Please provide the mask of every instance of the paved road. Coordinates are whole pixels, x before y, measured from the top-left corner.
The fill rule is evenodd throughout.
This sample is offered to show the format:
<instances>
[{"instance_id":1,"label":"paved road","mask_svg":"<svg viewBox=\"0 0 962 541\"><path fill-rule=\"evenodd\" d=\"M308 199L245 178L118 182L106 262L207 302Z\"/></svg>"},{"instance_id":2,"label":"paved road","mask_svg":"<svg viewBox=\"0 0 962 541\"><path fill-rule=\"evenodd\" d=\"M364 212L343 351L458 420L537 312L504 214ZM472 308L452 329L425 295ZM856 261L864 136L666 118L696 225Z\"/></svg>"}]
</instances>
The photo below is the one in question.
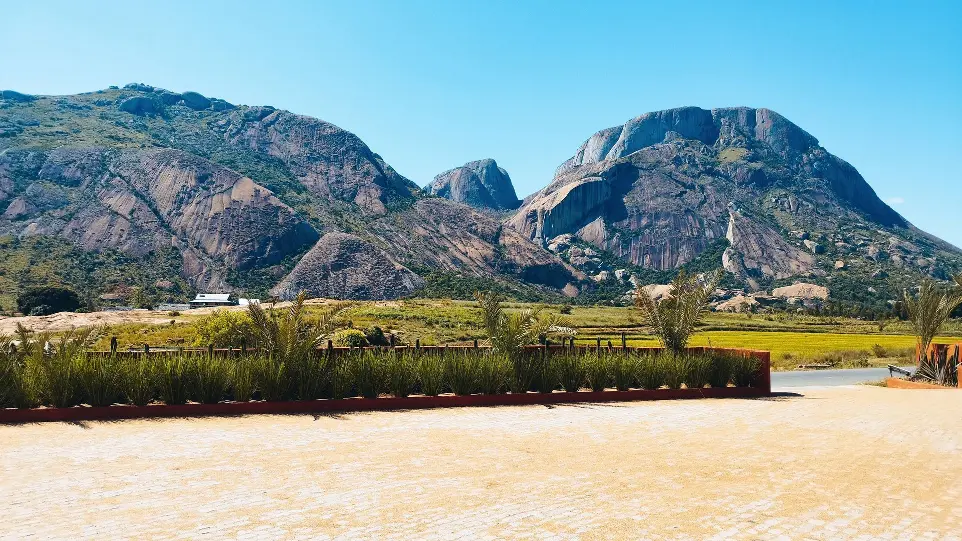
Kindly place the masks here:
<instances>
[{"instance_id":1,"label":"paved road","mask_svg":"<svg viewBox=\"0 0 962 541\"><path fill-rule=\"evenodd\" d=\"M772 373L772 388L805 387L852 385L863 383L878 381L890 376L887 368L865 368L863 369L815 370L807 371L785 371ZM914 370L913 366L904 368Z\"/></svg>"},{"instance_id":2,"label":"paved road","mask_svg":"<svg viewBox=\"0 0 962 541\"><path fill-rule=\"evenodd\" d=\"M163 539L316 540L482 540L509 539L573 541L656 539L962 540L962 393L913 391L853 386L805 389L804 396L756 400L693 400L544 407L461 408L321 416L287 415L0 426L0 540Z\"/></svg>"}]
</instances>

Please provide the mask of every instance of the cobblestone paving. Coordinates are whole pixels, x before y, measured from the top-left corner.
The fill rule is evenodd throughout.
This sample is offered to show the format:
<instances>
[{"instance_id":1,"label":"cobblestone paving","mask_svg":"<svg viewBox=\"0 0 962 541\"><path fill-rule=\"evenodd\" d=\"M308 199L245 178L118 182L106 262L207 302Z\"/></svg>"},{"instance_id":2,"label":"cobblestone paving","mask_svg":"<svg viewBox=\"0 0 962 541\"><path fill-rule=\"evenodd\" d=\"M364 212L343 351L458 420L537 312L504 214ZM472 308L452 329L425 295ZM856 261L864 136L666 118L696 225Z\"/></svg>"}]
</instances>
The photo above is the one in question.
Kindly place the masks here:
<instances>
[{"instance_id":1,"label":"cobblestone paving","mask_svg":"<svg viewBox=\"0 0 962 541\"><path fill-rule=\"evenodd\" d=\"M462 409L321 416L276 416L0 426L0 539L463 539L527 538L532 539L962 539L962 391L919 391L853 387L799 390L804 396L757 400L714 400L575 406Z\"/></svg>"}]
</instances>

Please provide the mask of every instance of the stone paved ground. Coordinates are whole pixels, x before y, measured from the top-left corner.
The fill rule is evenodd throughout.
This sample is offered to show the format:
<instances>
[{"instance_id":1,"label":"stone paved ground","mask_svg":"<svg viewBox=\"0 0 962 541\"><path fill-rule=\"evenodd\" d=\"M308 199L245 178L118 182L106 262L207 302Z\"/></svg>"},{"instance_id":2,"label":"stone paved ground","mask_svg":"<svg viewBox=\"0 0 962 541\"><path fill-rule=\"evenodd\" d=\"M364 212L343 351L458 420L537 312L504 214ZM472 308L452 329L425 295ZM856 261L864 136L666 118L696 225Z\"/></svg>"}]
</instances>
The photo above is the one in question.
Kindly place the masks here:
<instances>
[{"instance_id":1,"label":"stone paved ground","mask_svg":"<svg viewBox=\"0 0 962 541\"><path fill-rule=\"evenodd\" d=\"M184 538L293 539L656 539L660 538L851 539L962 538L962 391L898 391L871 387L802 390L805 396L758 400L727 400L546 407L515 407L360 414L328 417L279 416L0 427L0 539L171 539Z\"/></svg>"}]
</instances>

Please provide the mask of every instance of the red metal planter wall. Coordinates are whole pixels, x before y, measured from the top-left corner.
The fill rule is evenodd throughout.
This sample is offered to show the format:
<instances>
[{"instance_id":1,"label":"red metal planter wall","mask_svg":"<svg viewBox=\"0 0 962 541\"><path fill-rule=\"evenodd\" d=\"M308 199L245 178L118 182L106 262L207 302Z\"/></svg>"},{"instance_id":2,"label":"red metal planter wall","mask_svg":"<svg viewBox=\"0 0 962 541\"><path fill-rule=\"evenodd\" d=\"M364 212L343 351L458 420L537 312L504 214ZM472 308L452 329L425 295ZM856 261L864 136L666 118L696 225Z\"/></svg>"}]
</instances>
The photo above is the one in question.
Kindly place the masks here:
<instances>
[{"instance_id":1,"label":"red metal planter wall","mask_svg":"<svg viewBox=\"0 0 962 541\"><path fill-rule=\"evenodd\" d=\"M771 395L768 389L755 387L611 391L570 393L566 392L460 396L450 395L432 397L420 396L397 398L323 400L303 401L131 406L14 409L0 410L0 422L7 423L110 420L144 418L185 417L227 415L351 412L404 410L457 407L564 404L573 403L667 400L707 398L754 398Z\"/></svg>"}]
</instances>

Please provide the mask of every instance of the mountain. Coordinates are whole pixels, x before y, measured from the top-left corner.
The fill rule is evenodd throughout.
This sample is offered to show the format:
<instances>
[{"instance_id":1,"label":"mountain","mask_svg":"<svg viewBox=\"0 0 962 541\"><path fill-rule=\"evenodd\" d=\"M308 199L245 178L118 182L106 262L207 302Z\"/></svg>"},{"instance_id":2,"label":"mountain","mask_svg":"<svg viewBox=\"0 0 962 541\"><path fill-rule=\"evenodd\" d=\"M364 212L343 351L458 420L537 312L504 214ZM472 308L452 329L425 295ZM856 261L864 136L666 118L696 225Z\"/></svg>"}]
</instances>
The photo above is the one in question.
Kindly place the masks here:
<instances>
[{"instance_id":1,"label":"mountain","mask_svg":"<svg viewBox=\"0 0 962 541\"><path fill-rule=\"evenodd\" d=\"M662 272L688 265L707 254L745 286L754 291L800 280L835 285L838 291L850 290L847 301L880 304L899 296L899 288L925 275L944 277L960 268L960 250L916 228L883 202L854 167L820 147L817 139L772 110L740 107L709 110L687 107L646 114L591 135L572 157L559 166L550 185L530 196L508 223L512 228L588 271L611 270L618 264ZM584 261L585 245L598 254L593 261ZM881 284L880 275L897 279ZM883 286L869 293L869 283Z\"/></svg>"},{"instance_id":2,"label":"mountain","mask_svg":"<svg viewBox=\"0 0 962 541\"><path fill-rule=\"evenodd\" d=\"M488 214L452 201L431 197L393 169L356 136L330 123L266 106L238 106L194 92L177 93L139 83L123 87L69 96L31 96L9 90L0 95L0 251L11 261L29 260L37 272L25 272L23 265L0 270L0 304L8 308L19 289L43 282L66 282L83 291L93 306L98 298L141 288L160 301L182 299L196 290L226 290L266 296L269 289L288 297L299 287L318 294L336 292L331 284L388 281L364 287L346 287L344 295L360 298L397 297L429 281L461 275L526 296L560 295L560 288L578 280L578 272ZM86 254L57 261L60 254ZM383 272L364 275L374 267Z\"/></svg>"},{"instance_id":3,"label":"mountain","mask_svg":"<svg viewBox=\"0 0 962 541\"><path fill-rule=\"evenodd\" d=\"M268 106L243 106L193 92L173 92L142 83L71 96L35 96L0 90L0 308L9 310L18 292L35 285L64 282L79 291L88 305L185 300L197 291L230 291L248 295L290 297L302 290L317 296L376 299L421 295L467 298L477 289L495 289L519 299L618 303L636 284L665 283L680 267L697 273L724 266L726 296L768 300L762 292L777 290L829 291L827 302L853 309L881 310L924 275L943 278L962 269L960 250L915 228L880 199L853 166L827 152L812 135L768 109L732 108L708 110L690 107L650 113L592 135L556 172L549 185L520 202L507 172L490 159L472 162L438 175L425 190L399 173L355 135L329 123Z\"/></svg>"},{"instance_id":4,"label":"mountain","mask_svg":"<svg viewBox=\"0 0 962 541\"><path fill-rule=\"evenodd\" d=\"M449 170L436 176L432 183L425 188L428 193L477 208L499 211L513 210L519 207L521 202L517 197L513 184L507 172L492 159L484 159L467 163L457 168Z\"/></svg>"}]
</instances>

